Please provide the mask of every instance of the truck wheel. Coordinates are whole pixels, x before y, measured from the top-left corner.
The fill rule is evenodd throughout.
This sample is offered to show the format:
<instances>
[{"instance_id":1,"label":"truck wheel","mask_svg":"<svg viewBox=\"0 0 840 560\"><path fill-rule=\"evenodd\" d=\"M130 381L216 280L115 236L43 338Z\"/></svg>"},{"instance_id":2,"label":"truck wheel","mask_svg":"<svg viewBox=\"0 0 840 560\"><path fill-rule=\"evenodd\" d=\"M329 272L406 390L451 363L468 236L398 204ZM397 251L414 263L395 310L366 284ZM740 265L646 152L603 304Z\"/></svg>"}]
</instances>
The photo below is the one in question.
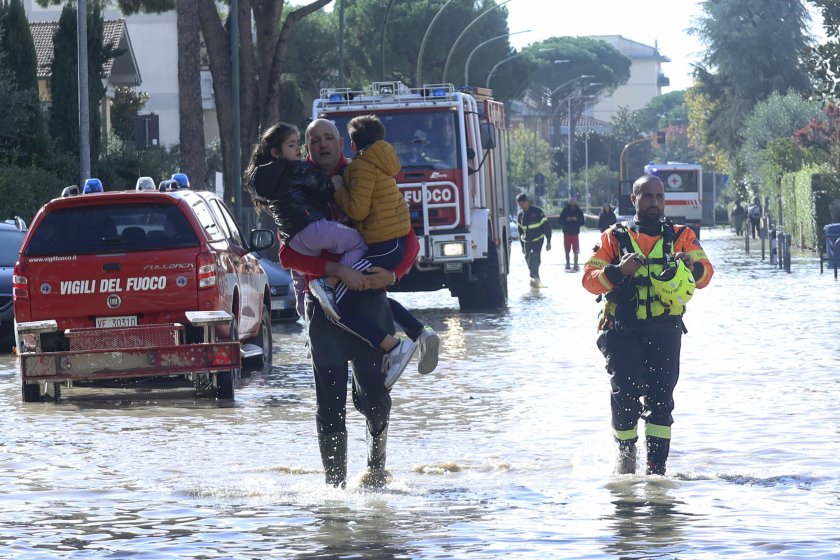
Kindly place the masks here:
<instances>
[{"instance_id":1,"label":"truck wheel","mask_svg":"<svg viewBox=\"0 0 840 560\"><path fill-rule=\"evenodd\" d=\"M222 400L234 399L234 371L226 371L215 373L216 381L216 389L215 394L217 399Z\"/></svg>"},{"instance_id":2,"label":"truck wheel","mask_svg":"<svg viewBox=\"0 0 840 560\"><path fill-rule=\"evenodd\" d=\"M477 281L475 283L464 286L459 296L459 303L461 311L473 311L503 308L507 303L507 276L499 273L499 260L498 249L493 241L488 240L488 254L486 259L478 260L472 264L472 271Z\"/></svg>"},{"instance_id":3,"label":"truck wheel","mask_svg":"<svg viewBox=\"0 0 840 560\"><path fill-rule=\"evenodd\" d=\"M41 402L40 385L37 383L30 383L22 382L22 398L23 402Z\"/></svg>"},{"instance_id":4,"label":"truck wheel","mask_svg":"<svg viewBox=\"0 0 840 560\"><path fill-rule=\"evenodd\" d=\"M273 343L271 328L270 310L269 306L265 305L263 307L260 329L257 335L248 341L248 343L257 345L262 349L262 353L258 356L243 360L244 365L255 368L263 369L271 366L272 359Z\"/></svg>"}]
</instances>

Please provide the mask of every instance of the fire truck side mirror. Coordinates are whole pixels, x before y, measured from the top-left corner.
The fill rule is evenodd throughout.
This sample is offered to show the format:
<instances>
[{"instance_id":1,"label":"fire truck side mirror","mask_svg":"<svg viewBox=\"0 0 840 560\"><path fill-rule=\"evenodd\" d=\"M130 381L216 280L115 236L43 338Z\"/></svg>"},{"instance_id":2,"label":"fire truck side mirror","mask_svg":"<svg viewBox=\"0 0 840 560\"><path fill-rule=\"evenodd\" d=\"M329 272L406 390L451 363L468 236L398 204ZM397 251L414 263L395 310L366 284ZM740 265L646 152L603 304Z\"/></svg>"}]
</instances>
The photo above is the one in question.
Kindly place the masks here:
<instances>
[{"instance_id":1,"label":"fire truck side mirror","mask_svg":"<svg viewBox=\"0 0 840 560\"><path fill-rule=\"evenodd\" d=\"M475 151L472 147L468 147L467 150L467 158L470 160L474 160L476 156L476 152Z\"/></svg>"},{"instance_id":2,"label":"fire truck side mirror","mask_svg":"<svg viewBox=\"0 0 840 560\"><path fill-rule=\"evenodd\" d=\"M482 148L486 150L491 150L496 148L496 131L493 123L486 122L480 124L480 136Z\"/></svg>"}]
</instances>

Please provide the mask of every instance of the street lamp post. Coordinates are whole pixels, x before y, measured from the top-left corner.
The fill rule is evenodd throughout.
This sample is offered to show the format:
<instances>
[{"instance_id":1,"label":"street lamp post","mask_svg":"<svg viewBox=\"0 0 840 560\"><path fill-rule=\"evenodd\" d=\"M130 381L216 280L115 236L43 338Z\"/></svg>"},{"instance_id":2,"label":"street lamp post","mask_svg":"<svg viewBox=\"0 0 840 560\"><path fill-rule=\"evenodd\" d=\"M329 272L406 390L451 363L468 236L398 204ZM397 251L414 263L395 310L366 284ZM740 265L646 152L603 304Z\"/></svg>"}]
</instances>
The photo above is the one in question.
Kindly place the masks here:
<instances>
[{"instance_id":1,"label":"street lamp post","mask_svg":"<svg viewBox=\"0 0 840 560\"><path fill-rule=\"evenodd\" d=\"M469 54L465 63L464 80L464 85L469 86L469 81L468 77L471 60L477 50L490 43L513 35L530 32L530 30L519 31L519 32L503 34L484 41L478 44Z\"/></svg>"},{"instance_id":2,"label":"street lamp post","mask_svg":"<svg viewBox=\"0 0 840 560\"><path fill-rule=\"evenodd\" d=\"M540 116L545 103L546 98L541 95L539 104L536 110L534 118L534 129L532 170L532 175L535 175L537 166L536 162L537 140ZM569 62L568 58L561 60L554 60L553 64L557 65ZM550 92L549 97L559 89L574 80L570 80ZM525 85L527 85L540 69L538 69L526 80ZM543 51L554 50L552 49L540 49Z\"/></svg>"},{"instance_id":3,"label":"street lamp post","mask_svg":"<svg viewBox=\"0 0 840 560\"><path fill-rule=\"evenodd\" d=\"M395 0L388 0L388 4L385 13L382 31L380 47L381 54L382 74L382 79L384 82L386 78L385 49L387 34L388 21L393 4Z\"/></svg>"},{"instance_id":4,"label":"street lamp post","mask_svg":"<svg viewBox=\"0 0 840 560\"><path fill-rule=\"evenodd\" d=\"M339 0L338 8L339 12L339 34L338 73L338 86L342 88L345 87L344 66L344 21L345 23L344 14L344 0Z\"/></svg>"},{"instance_id":5,"label":"street lamp post","mask_svg":"<svg viewBox=\"0 0 840 560\"><path fill-rule=\"evenodd\" d=\"M426 45L430 32L437 20L448 5L452 3L455 0L448 0L437 12L430 23L423 37L418 54L417 65L415 77L415 87L422 87L422 61Z\"/></svg>"},{"instance_id":6,"label":"street lamp post","mask_svg":"<svg viewBox=\"0 0 840 560\"><path fill-rule=\"evenodd\" d=\"M571 179L572 157L572 120L571 103L573 99L588 98L593 96L576 96L572 94L567 97L568 115L567 129L568 143L567 148L568 152L567 157L567 188L569 196L571 196ZM589 84L592 85L600 85L598 84Z\"/></svg>"},{"instance_id":7,"label":"street lamp post","mask_svg":"<svg viewBox=\"0 0 840 560\"><path fill-rule=\"evenodd\" d=\"M451 60L458 45L463 37L468 31L471 28L482 18L494 10L503 6L511 0L506 0L489 8L477 16L463 29L454 42L447 56L444 67L442 78L442 83L446 83Z\"/></svg>"},{"instance_id":8,"label":"street lamp post","mask_svg":"<svg viewBox=\"0 0 840 560\"><path fill-rule=\"evenodd\" d=\"M589 184L588 169L589 165L588 150L588 138L590 130L589 129L589 122L587 119L585 122L585 130L584 134L585 138L585 202L586 209L590 207Z\"/></svg>"},{"instance_id":9,"label":"street lamp post","mask_svg":"<svg viewBox=\"0 0 840 560\"><path fill-rule=\"evenodd\" d=\"M485 88L490 89L490 81L493 75L498 68L503 64L509 61L519 57L525 53L518 53L503 59L495 64L491 69L488 74L485 84Z\"/></svg>"},{"instance_id":10,"label":"street lamp post","mask_svg":"<svg viewBox=\"0 0 840 560\"><path fill-rule=\"evenodd\" d=\"M549 99L558 91L564 87L578 80L592 78L592 75L580 75L561 84L550 91L547 97ZM567 185L569 192L571 191L570 186L571 182L570 178L571 160L571 156L569 156L567 175ZM535 123L534 140L534 151L536 151L536 141L539 115L538 115ZM541 101L538 110L538 114L542 109L546 98L541 97ZM555 110L549 122L553 121L554 115L556 115L556 110ZM569 151L571 144L571 140L569 140ZM536 168L536 162L533 167ZM571 95L567 98L571 99ZM560 105L558 105L559 110Z\"/></svg>"}]
</instances>

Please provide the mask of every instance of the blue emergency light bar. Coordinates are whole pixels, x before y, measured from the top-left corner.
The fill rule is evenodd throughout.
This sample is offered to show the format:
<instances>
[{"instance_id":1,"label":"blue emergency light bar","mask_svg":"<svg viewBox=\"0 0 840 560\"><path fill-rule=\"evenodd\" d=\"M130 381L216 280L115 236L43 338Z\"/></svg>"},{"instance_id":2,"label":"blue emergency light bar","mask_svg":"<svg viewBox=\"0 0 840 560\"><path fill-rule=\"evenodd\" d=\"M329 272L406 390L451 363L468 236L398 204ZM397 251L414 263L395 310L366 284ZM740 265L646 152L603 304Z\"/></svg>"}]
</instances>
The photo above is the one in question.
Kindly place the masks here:
<instances>
[{"instance_id":1,"label":"blue emergency light bar","mask_svg":"<svg viewBox=\"0 0 840 560\"><path fill-rule=\"evenodd\" d=\"M180 173L180 172L172 175L170 179L176 182L179 188L190 188L190 183L188 177L185 173Z\"/></svg>"},{"instance_id":2,"label":"blue emergency light bar","mask_svg":"<svg viewBox=\"0 0 840 560\"><path fill-rule=\"evenodd\" d=\"M104 188L100 179L96 178L88 178L85 182L82 190L82 194L99 193L104 192Z\"/></svg>"}]
</instances>

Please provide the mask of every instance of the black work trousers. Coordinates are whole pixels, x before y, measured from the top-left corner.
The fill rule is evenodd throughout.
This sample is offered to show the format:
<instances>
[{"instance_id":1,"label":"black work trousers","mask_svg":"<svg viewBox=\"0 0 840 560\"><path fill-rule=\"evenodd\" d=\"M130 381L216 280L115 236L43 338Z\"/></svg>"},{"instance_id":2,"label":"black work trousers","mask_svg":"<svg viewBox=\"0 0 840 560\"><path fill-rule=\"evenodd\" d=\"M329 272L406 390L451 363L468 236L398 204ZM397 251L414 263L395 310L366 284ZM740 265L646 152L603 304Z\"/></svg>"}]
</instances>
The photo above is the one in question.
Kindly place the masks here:
<instances>
[{"instance_id":1,"label":"black work trousers","mask_svg":"<svg viewBox=\"0 0 840 560\"><path fill-rule=\"evenodd\" d=\"M380 434L388 425L391 403L391 397L384 385L383 359L384 353L380 348L372 348L363 340L332 322L325 316L319 304L307 296L306 312L309 318L309 340L315 379L317 407L316 422L319 435L346 431L346 400L349 370L348 361L353 365L352 392L353 402L357 410L366 418L368 430L374 436ZM390 334L395 333L392 315L384 292L365 294L357 307L357 312Z\"/></svg>"},{"instance_id":2,"label":"black work trousers","mask_svg":"<svg viewBox=\"0 0 840 560\"><path fill-rule=\"evenodd\" d=\"M541 253L543 245L543 239L524 243L524 253L526 262L529 269L530 277L540 279L539 270L541 263Z\"/></svg>"},{"instance_id":3,"label":"black work trousers","mask_svg":"<svg viewBox=\"0 0 840 560\"><path fill-rule=\"evenodd\" d=\"M750 218L750 232L753 239L756 239L760 234L761 226L760 219L756 219Z\"/></svg>"},{"instance_id":4,"label":"black work trousers","mask_svg":"<svg viewBox=\"0 0 840 560\"><path fill-rule=\"evenodd\" d=\"M636 430L639 419L644 418L648 435L670 438L670 427L673 422L672 414L674 407L673 393L679 377L679 365L683 324L681 320L668 318L640 321L637 327L629 333L619 334L613 329L601 333L597 345L606 358L606 368L611 377L611 403L612 425L619 439L629 439L627 432ZM623 431L626 437L619 436Z\"/></svg>"}]
</instances>

